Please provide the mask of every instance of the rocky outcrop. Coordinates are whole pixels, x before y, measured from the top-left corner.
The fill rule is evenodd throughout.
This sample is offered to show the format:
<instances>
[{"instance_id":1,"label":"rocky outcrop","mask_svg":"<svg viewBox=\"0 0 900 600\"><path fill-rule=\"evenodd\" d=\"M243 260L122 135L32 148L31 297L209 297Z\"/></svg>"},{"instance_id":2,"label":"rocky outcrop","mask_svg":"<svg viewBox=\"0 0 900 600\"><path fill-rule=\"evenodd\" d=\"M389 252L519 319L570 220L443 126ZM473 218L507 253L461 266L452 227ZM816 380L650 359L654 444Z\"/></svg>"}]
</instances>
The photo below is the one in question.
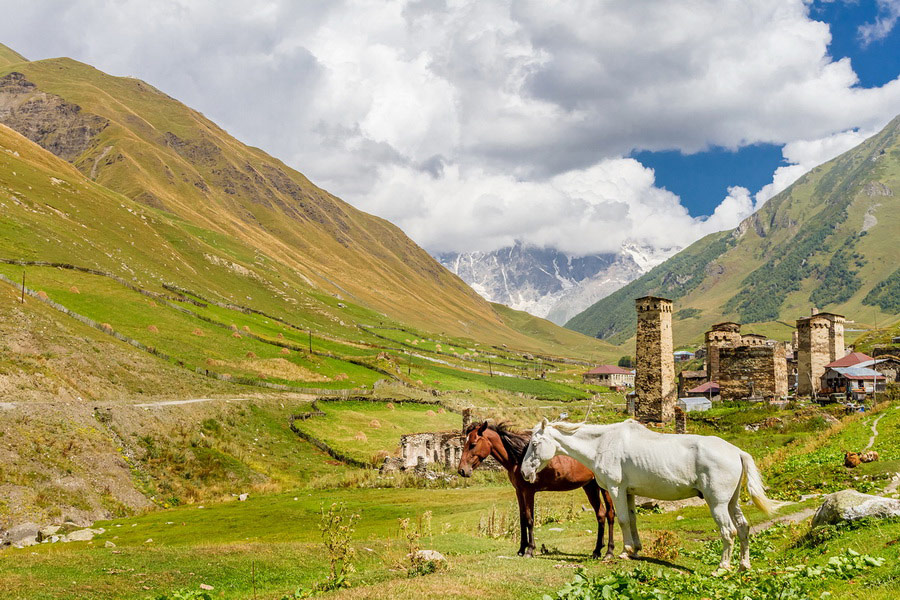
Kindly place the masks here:
<instances>
[{"instance_id":1,"label":"rocky outcrop","mask_svg":"<svg viewBox=\"0 0 900 600\"><path fill-rule=\"evenodd\" d=\"M827 495L823 503L814 515L812 522L813 527L845 521L853 521L868 517L883 518L900 517L900 500L861 493L855 490L849 489Z\"/></svg>"},{"instance_id":2,"label":"rocky outcrop","mask_svg":"<svg viewBox=\"0 0 900 600\"><path fill-rule=\"evenodd\" d=\"M0 79L0 121L62 159L72 162L89 148L94 137L110 124L107 119L82 111L80 106L66 101L58 96L41 91L21 73L12 72Z\"/></svg>"}]
</instances>

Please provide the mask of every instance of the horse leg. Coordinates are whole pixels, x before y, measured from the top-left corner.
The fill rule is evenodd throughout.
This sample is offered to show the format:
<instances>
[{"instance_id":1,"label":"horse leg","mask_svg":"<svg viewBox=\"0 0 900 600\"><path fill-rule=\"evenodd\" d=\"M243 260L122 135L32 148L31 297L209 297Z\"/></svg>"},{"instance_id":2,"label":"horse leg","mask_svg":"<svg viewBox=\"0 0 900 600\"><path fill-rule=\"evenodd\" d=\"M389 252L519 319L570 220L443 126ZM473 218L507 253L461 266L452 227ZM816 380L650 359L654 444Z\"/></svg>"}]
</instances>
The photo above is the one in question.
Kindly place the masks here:
<instances>
[{"instance_id":1,"label":"horse leg","mask_svg":"<svg viewBox=\"0 0 900 600\"><path fill-rule=\"evenodd\" d=\"M629 519L631 530L634 553L637 554L642 548L637 529L636 517L635 500L633 494L627 494L627 500L629 515Z\"/></svg>"},{"instance_id":2,"label":"horse leg","mask_svg":"<svg viewBox=\"0 0 900 600\"><path fill-rule=\"evenodd\" d=\"M599 486L595 480L591 480L582 488L584 491L596 515L598 527L596 545L591 558L597 559L601 557L603 544L606 511L601 500ZM610 537L612 532L610 529Z\"/></svg>"},{"instance_id":3,"label":"horse leg","mask_svg":"<svg viewBox=\"0 0 900 600\"><path fill-rule=\"evenodd\" d=\"M624 550L620 557L626 559L630 558L635 555L634 547L632 539L632 530L630 522L630 513L628 507L628 502L626 493L616 488L610 488L608 490L613 501L616 513L623 536Z\"/></svg>"},{"instance_id":4,"label":"horse leg","mask_svg":"<svg viewBox=\"0 0 900 600\"><path fill-rule=\"evenodd\" d=\"M517 487L516 490L516 496L519 509L520 525L520 547L517 553L520 556L524 556L528 547L529 537L528 527L526 515L524 491Z\"/></svg>"},{"instance_id":5,"label":"horse leg","mask_svg":"<svg viewBox=\"0 0 900 600\"><path fill-rule=\"evenodd\" d=\"M525 547L524 556L529 557L533 557L535 546L533 533L534 525L534 505L535 491L527 488L523 493L525 508L524 514L525 516L527 539L527 546Z\"/></svg>"},{"instance_id":6,"label":"horse leg","mask_svg":"<svg viewBox=\"0 0 900 600\"><path fill-rule=\"evenodd\" d=\"M729 503L716 500L708 497L708 501L711 513L713 518L719 527L719 531L723 544L723 550L719 568L725 570L730 569L730 564L732 555L734 535L738 532L732 518L729 508Z\"/></svg>"},{"instance_id":7,"label":"horse leg","mask_svg":"<svg viewBox=\"0 0 900 600\"><path fill-rule=\"evenodd\" d=\"M606 490L601 488L601 490L605 506L605 513L608 530L608 544L606 553L604 560L613 558L614 554L614 524L616 512L610 495Z\"/></svg>"},{"instance_id":8,"label":"horse leg","mask_svg":"<svg viewBox=\"0 0 900 600\"><path fill-rule=\"evenodd\" d=\"M740 542L740 557L739 568L741 571L750 569L749 538L749 524L743 514L739 505L740 487L739 487L730 501L728 506L730 515L737 528L737 531Z\"/></svg>"}]
</instances>

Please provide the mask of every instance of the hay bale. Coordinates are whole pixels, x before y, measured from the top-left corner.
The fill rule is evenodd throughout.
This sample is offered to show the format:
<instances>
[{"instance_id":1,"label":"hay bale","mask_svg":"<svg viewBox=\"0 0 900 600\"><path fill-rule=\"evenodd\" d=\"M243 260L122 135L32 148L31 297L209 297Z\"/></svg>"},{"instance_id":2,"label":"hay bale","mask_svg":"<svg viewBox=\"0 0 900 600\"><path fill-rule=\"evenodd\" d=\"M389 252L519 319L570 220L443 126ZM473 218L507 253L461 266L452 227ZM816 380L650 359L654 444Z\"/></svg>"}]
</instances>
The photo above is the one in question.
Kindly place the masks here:
<instances>
[{"instance_id":1,"label":"hay bale","mask_svg":"<svg viewBox=\"0 0 900 600\"><path fill-rule=\"evenodd\" d=\"M231 324L230 327L231 330L236 332L237 330L238 332L238 328L236 324Z\"/></svg>"},{"instance_id":2,"label":"hay bale","mask_svg":"<svg viewBox=\"0 0 900 600\"><path fill-rule=\"evenodd\" d=\"M154 325L153 326L152 324L148 326L147 329L150 333L159 333L159 329Z\"/></svg>"},{"instance_id":3,"label":"hay bale","mask_svg":"<svg viewBox=\"0 0 900 600\"><path fill-rule=\"evenodd\" d=\"M395 408L395 407L394 403L390 402L389 401L386 405L386 407L390 410L394 410Z\"/></svg>"},{"instance_id":4,"label":"hay bale","mask_svg":"<svg viewBox=\"0 0 900 600\"><path fill-rule=\"evenodd\" d=\"M211 358L207 358L205 362L206 365L209 366L214 366L218 363L217 362L215 359Z\"/></svg>"},{"instance_id":5,"label":"hay bale","mask_svg":"<svg viewBox=\"0 0 900 600\"><path fill-rule=\"evenodd\" d=\"M291 353L290 349L286 348L282 348L281 350L281 354L285 355L289 355Z\"/></svg>"},{"instance_id":6,"label":"hay bale","mask_svg":"<svg viewBox=\"0 0 900 600\"><path fill-rule=\"evenodd\" d=\"M442 407L437 410L438 414L445 414L446 412L444 408Z\"/></svg>"},{"instance_id":7,"label":"hay bale","mask_svg":"<svg viewBox=\"0 0 900 600\"><path fill-rule=\"evenodd\" d=\"M239 339L243 337L236 331L235 330L232 334L232 337Z\"/></svg>"},{"instance_id":8,"label":"hay bale","mask_svg":"<svg viewBox=\"0 0 900 600\"><path fill-rule=\"evenodd\" d=\"M369 423L369 427L373 429L380 429L381 425L379 420L377 419L372 419Z\"/></svg>"},{"instance_id":9,"label":"hay bale","mask_svg":"<svg viewBox=\"0 0 900 600\"><path fill-rule=\"evenodd\" d=\"M284 337L283 333L279 332L277 336L280 339L284 339Z\"/></svg>"},{"instance_id":10,"label":"hay bale","mask_svg":"<svg viewBox=\"0 0 900 600\"><path fill-rule=\"evenodd\" d=\"M358 431L354 437L355 440L363 442L367 442L367 436L362 431Z\"/></svg>"},{"instance_id":11,"label":"hay bale","mask_svg":"<svg viewBox=\"0 0 900 600\"><path fill-rule=\"evenodd\" d=\"M36 295L37 295L37 297L43 300L47 300L49 298L46 292L42 291L38 291Z\"/></svg>"},{"instance_id":12,"label":"hay bale","mask_svg":"<svg viewBox=\"0 0 900 600\"><path fill-rule=\"evenodd\" d=\"M436 414L434 410L430 410L430 408L426 413L427 416L435 416Z\"/></svg>"},{"instance_id":13,"label":"hay bale","mask_svg":"<svg viewBox=\"0 0 900 600\"><path fill-rule=\"evenodd\" d=\"M345 373L338 373L333 379L336 381L341 381L348 380L349 376Z\"/></svg>"},{"instance_id":14,"label":"hay bale","mask_svg":"<svg viewBox=\"0 0 900 600\"><path fill-rule=\"evenodd\" d=\"M257 358L257 356L254 352L250 351L248 351L245 356L248 358L252 359Z\"/></svg>"},{"instance_id":15,"label":"hay bale","mask_svg":"<svg viewBox=\"0 0 900 600\"><path fill-rule=\"evenodd\" d=\"M250 331L250 330L249 326L245 325L241 328L246 332L249 333Z\"/></svg>"},{"instance_id":16,"label":"hay bale","mask_svg":"<svg viewBox=\"0 0 900 600\"><path fill-rule=\"evenodd\" d=\"M76 294L80 294L80 291L78 287L73 285L74 286L71 286L69 291L72 293Z\"/></svg>"},{"instance_id":17,"label":"hay bale","mask_svg":"<svg viewBox=\"0 0 900 600\"><path fill-rule=\"evenodd\" d=\"M206 335L205 334L202 329L197 328L192 331L192 334L198 336L202 337Z\"/></svg>"},{"instance_id":18,"label":"hay bale","mask_svg":"<svg viewBox=\"0 0 900 600\"><path fill-rule=\"evenodd\" d=\"M105 323L101 323L101 328L107 331L111 331L114 329L113 328L109 323L103 322Z\"/></svg>"}]
</instances>

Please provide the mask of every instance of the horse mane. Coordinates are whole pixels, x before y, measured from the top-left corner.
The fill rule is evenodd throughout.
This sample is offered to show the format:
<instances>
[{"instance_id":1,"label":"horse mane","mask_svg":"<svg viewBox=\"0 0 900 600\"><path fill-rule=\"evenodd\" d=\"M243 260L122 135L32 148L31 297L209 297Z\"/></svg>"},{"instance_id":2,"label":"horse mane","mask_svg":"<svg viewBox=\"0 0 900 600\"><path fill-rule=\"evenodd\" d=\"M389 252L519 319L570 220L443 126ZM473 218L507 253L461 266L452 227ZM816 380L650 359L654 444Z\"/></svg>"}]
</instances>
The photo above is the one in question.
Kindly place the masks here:
<instances>
[{"instance_id":1,"label":"horse mane","mask_svg":"<svg viewBox=\"0 0 900 600\"><path fill-rule=\"evenodd\" d=\"M563 421L556 421L552 422L549 422L548 425L553 427L559 431L563 433L571 434L576 432L580 430L585 423L574 423Z\"/></svg>"},{"instance_id":2,"label":"horse mane","mask_svg":"<svg viewBox=\"0 0 900 600\"><path fill-rule=\"evenodd\" d=\"M496 423L488 422L487 428L497 433L500 438L509 457L516 464L521 464L531 439L531 432L522 432L513 430L507 421ZM472 423L465 429L464 434L466 436L475 429L481 426L481 423Z\"/></svg>"}]
</instances>

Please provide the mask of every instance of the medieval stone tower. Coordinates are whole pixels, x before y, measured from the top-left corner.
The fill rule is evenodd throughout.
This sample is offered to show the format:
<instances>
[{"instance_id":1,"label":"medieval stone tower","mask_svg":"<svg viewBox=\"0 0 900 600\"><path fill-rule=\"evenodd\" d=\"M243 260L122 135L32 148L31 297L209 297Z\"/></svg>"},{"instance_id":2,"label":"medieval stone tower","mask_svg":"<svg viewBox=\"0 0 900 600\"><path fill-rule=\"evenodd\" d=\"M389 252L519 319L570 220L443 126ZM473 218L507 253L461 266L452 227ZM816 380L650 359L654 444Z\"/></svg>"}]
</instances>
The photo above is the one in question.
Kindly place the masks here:
<instances>
[{"instance_id":1,"label":"medieval stone tower","mask_svg":"<svg viewBox=\"0 0 900 600\"><path fill-rule=\"evenodd\" d=\"M798 374L797 394L803 396L812 396L821 388L821 377L825 371L825 365L831 362L830 340L832 336L830 332L832 323L828 316L820 314L815 314L809 317L798 319L796 323L798 335L797 362ZM841 325L841 344L843 347L843 325Z\"/></svg>"},{"instance_id":2,"label":"medieval stone tower","mask_svg":"<svg viewBox=\"0 0 900 600\"><path fill-rule=\"evenodd\" d=\"M724 322L712 326L711 330L706 332L705 337L707 353L707 375L709 381L718 381L719 377L719 349L724 347L731 348L741 345L742 336L740 332L741 325L733 322Z\"/></svg>"},{"instance_id":3,"label":"medieval stone tower","mask_svg":"<svg viewBox=\"0 0 900 600\"><path fill-rule=\"evenodd\" d=\"M845 317L837 314L823 312L818 315L825 317L830 321L829 332L829 343L828 347L829 353L829 363L845 356L844 333L844 329Z\"/></svg>"},{"instance_id":4,"label":"medieval stone tower","mask_svg":"<svg viewBox=\"0 0 900 600\"><path fill-rule=\"evenodd\" d=\"M635 387L637 395L635 406L635 418L640 421L671 422L674 418L674 410L676 402L676 387L674 367L672 328L672 302L664 298L648 296L636 299L637 325L636 348L636 372Z\"/></svg>"}]
</instances>

